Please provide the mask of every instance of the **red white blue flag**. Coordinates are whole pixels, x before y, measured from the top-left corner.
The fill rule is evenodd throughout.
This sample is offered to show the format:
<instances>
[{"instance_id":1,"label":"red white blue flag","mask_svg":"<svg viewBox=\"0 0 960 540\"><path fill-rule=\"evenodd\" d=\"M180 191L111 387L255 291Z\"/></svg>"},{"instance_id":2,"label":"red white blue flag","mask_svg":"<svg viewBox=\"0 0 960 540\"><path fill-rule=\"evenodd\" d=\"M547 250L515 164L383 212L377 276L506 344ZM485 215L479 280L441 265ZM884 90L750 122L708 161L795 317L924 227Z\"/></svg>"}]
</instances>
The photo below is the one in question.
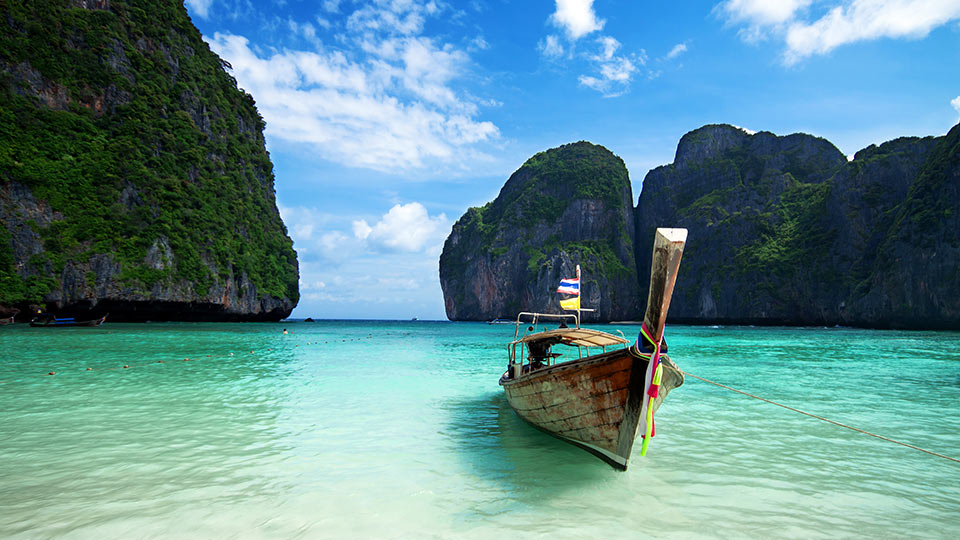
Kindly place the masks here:
<instances>
[{"instance_id":1,"label":"red white blue flag","mask_svg":"<svg viewBox=\"0 0 960 540\"><path fill-rule=\"evenodd\" d=\"M567 278L561 279L560 285L557 290L557 293L571 294L576 295L580 295L580 277L579 264L577 267L577 278Z\"/></svg>"}]
</instances>

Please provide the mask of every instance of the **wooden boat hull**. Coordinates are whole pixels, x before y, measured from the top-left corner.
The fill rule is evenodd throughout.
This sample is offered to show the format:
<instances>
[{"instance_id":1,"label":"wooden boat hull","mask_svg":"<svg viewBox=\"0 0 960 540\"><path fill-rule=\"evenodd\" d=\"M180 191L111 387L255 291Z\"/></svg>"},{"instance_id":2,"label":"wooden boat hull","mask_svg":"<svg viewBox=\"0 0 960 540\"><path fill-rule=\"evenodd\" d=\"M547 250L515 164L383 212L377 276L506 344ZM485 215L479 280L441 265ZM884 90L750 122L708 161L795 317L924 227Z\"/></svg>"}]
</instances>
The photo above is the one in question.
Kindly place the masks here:
<instances>
[{"instance_id":1,"label":"wooden boat hull","mask_svg":"<svg viewBox=\"0 0 960 540\"><path fill-rule=\"evenodd\" d=\"M645 373L648 359L633 357L625 348L539 369L516 378L501 380L509 403L521 418L541 430L590 451L617 469L625 470L637 435L643 399ZM661 359L665 366L658 397L650 401L655 413L670 390L684 383L682 373L671 360L664 355Z\"/></svg>"},{"instance_id":2,"label":"wooden boat hull","mask_svg":"<svg viewBox=\"0 0 960 540\"><path fill-rule=\"evenodd\" d=\"M47 322L33 321L29 322L31 327L59 328L72 327L92 327L101 325L106 319L106 315L98 319L85 321L57 322L53 321Z\"/></svg>"}]
</instances>

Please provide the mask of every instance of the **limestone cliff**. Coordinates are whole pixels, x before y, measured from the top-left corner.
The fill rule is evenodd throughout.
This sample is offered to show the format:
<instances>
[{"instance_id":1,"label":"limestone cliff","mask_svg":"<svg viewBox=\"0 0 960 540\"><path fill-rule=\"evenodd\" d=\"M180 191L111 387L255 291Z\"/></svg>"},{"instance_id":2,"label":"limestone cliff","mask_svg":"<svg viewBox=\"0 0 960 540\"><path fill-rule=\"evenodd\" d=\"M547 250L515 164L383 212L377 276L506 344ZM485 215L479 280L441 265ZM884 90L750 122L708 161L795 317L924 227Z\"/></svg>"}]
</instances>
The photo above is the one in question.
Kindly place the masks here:
<instances>
[{"instance_id":1,"label":"limestone cliff","mask_svg":"<svg viewBox=\"0 0 960 540\"><path fill-rule=\"evenodd\" d=\"M639 301L633 249L632 193L627 171L622 161L605 148L585 142L577 142L539 153L528 160L507 181L495 200L480 208L471 208L456 223L444 246L440 261L440 278L448 318L452 320L480 320L515 317L522 310L560 313L559 295L555 292L561 278L574 276L577 263L583 268L582 305L599 311L583 315L586 320L622 319L637 313Z\"/></svg>"},{"instance_id":2,"label":"limestone cliff","mask_svg":"<svg viewBox=\"0 0 960 540\"><path fill-rule=\"evenodd\" d=\"M751 134L732 126L706 126L682 137L674 163L648 172L636 211L637 238L650 237L655 226L688 227L690 236L670 313L672 320L702 323L725 323L944 328L960 328L960 301L953 292L960 286L958 242L958 127L942 138L904 138L861 150L850 162L828 141L801 134L779 137L767 132ZM638 261L649 260L649 248L638 242ZM649 268L638 265L641 284L648 278Z\"/></svg>"},{"instance_id":3,"label":"limestone cliff","mask_svg":"<svg viewBox=\"0 0 960 540\"><path fill-rule=\"evenodd\" d=\"M287 316L299 300L297 256L276 208L272 168L262 134L264 125L251 96L238 89L224 62L209 50L179 1L83 0L38 3L12 0L0 3L0 306L43 306L60 314L80 316L110 312L112 320L276 320Z\"/></svg>"},{"instance_id":4,"label":"limestone cliff","mask_svg":"<svg viewBox=\"0 0 960 540\"><path fill-rule=\"evenodd\" d=\"M482 208L472 208L456 223L441 255L441 279L448 317L455 320L511 317L522 308L559 313L555 285L579 260L586 270L585 305L600 306L597 320L639 319L649 278L651 241L656 227L686 227L690 234L670 310L671 321L704 324L844 325L887 328L960 328L960 192L960 124L943 137L906 137L863 149L850 161L827 140L804 134L778 136L768 132L753 133L728 125L707 125L681 137L674 162L648 172L633 215L628 215L629 183L621 162L600 147L580 142L536 155L511 177L496 200ZM632 261L622 250L634 245ZM636 283L624 283L626 275L636 275ZM635 233L622 234L624 225Z\"/></svg>"}]
</instances>

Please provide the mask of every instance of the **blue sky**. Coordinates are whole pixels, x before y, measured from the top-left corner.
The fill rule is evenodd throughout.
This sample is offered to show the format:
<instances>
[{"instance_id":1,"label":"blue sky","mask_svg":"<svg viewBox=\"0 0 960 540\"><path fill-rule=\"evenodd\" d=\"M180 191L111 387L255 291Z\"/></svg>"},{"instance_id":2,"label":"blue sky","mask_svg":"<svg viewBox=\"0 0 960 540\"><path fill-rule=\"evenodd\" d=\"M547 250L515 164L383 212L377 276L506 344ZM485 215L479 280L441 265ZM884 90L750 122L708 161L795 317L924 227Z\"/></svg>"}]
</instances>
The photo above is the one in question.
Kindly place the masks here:
<instances>
[{"instance_id":1,"label":"blue sky","mask_svg":"<svg viewBox=\"0 0 960 540\"><path fill-rule=\"evenodd\" d=\"M847 154L903 135L942 135L960 119L960 0L737 0L675 3L602 0L378 0L368 1L332 0L186 0L187 10L213 50L230 63L239 85L253 95L267 123L266 140L275 168L277 200L300 259L301 300L292 317L445 319L438 277L438 255L450 228L466 209L492 200L510 174L534 153L580 139L602 144L625 160L637 198L648 169L672 162L679 137L707 123L726 123L783 135L800 131L827 138Z\"/></svg>"}]
</instances>

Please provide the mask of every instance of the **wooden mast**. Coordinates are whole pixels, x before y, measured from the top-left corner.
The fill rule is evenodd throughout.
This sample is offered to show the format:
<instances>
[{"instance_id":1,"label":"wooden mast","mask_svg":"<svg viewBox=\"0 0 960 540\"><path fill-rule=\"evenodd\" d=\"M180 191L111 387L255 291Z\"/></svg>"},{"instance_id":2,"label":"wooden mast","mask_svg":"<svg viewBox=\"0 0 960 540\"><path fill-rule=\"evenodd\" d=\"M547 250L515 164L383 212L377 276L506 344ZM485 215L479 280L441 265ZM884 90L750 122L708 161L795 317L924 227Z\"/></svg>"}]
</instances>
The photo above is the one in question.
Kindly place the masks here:
<instances>
[{"instance_id":1,"label":"wooden mast","mask_svg":"<svg viewBox=\"0 0 960 540\"><path fill-rule=\"evenodd\" d=\"M648 299L644 318L644 322L654 341L659 341L662 337L667 314L673 292L678 270L688 231L680 228L657 228L654 242Z\"/></svg>"}]
</instances>

